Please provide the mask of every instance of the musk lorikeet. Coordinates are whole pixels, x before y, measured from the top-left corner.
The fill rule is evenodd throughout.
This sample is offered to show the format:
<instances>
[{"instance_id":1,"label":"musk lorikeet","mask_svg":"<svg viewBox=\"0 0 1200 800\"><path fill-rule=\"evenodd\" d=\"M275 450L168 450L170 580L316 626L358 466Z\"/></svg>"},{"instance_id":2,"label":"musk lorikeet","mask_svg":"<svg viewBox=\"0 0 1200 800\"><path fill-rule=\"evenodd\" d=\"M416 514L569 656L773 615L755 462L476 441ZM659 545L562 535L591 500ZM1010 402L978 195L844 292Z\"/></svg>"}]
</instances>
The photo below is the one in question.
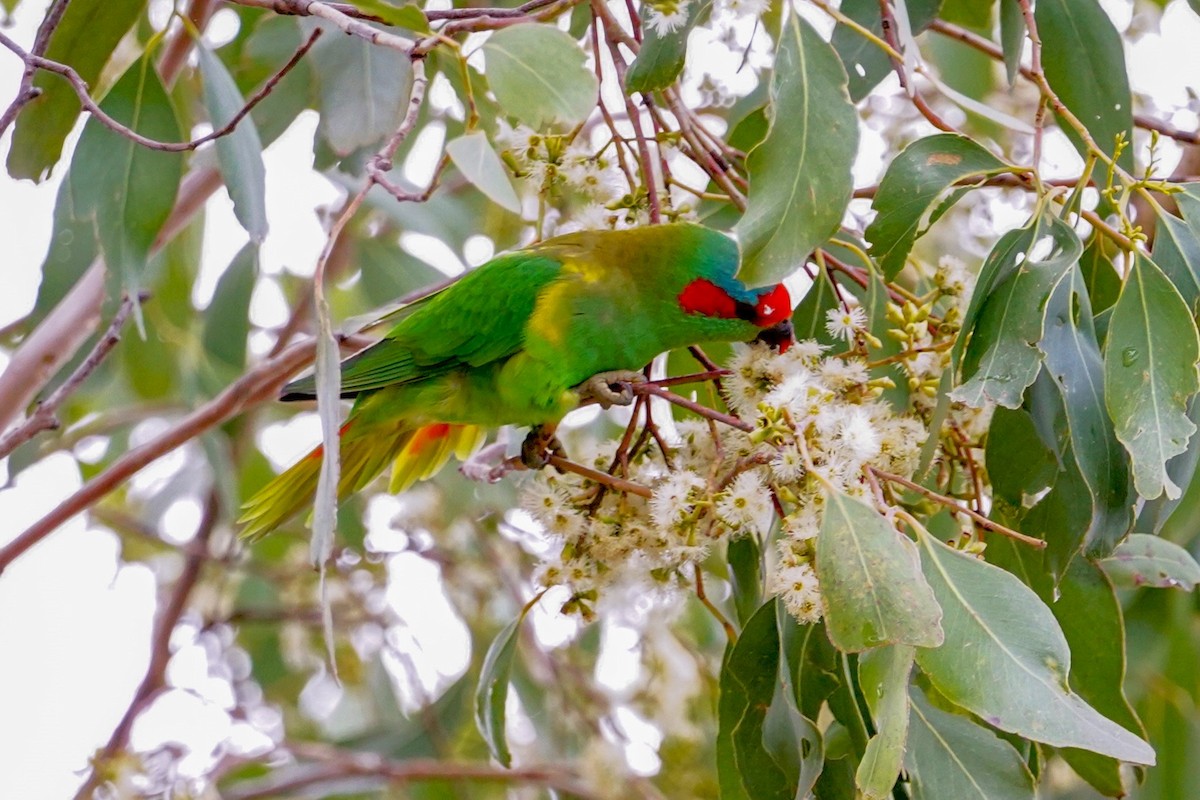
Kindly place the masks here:
<instances>
[{"instance_id":1,"label":"musk lorikeet","mask_svg":"<svg viewBox=\"0 0 1200 800\"><path fill-rule=\"evenodd\" d=\"M338 491L342 498L363 488L391 463L391 491L398 492L438 471L453 453L464 459L483 441L484 429L506 424L552 427L587 395L608 404L631 402L627 382L642 377L635 372L664 351L702 342L764 339L784 348L791 341L791 301L783 284L752 291L734 277L740 261L736 244L724 235L694 224L673 224L618 231L572 233L497 257L440 291L407 306L383 320L394 325L382 340L342 363L342 396L356 400L341 431L342 470ZM315 491L322 452L320 446L270 482L246 503L242 519L245 537L262 536L309 504ZM311 376L285 386L283 400L313 399L317 393ZM538 458L526 448L526 460ZM625 382L624 393L612 390Z\"/></svg>"}]
</instances>

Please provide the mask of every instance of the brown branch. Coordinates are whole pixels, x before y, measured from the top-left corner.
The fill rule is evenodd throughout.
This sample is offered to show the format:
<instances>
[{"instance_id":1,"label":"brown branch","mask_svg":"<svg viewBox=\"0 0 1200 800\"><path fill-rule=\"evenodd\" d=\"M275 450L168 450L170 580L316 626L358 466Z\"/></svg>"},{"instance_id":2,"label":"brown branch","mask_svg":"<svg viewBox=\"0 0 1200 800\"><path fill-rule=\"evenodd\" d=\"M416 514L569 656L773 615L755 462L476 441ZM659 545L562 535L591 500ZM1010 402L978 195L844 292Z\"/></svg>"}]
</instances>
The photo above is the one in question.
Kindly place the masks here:
<instances>
[{"instance_id":1,"label":"brown branch","mask_svg":"<svg viewBox=\"0 0 1200 800\"><path fill-rule=\"evenodd\" d=\"M95 370L120 340L120 331L132 310L135 300L125 296L106 331L97 342L91 351L75 370L44 402L40 403L31 415L17 427L0 437L0 459L5 456L40 432L58 428L60 424L56 413L62 404Z\"/></svg>"},{"instance_id":2,"label":"brown branch","mask_svg":"<svg viewBox=\"0 0 1200 800\"><path fill-rule=\"evenodd\" d=\"M75 515L83 511L156 459L248 408L274 397L287 378L312 361L315 354L314 340L306 340L290 347L277 357L263 362L247 372L217 396L150 441L128 451L0 550L0 574L17 558Z\"/></svg>"},{"instance_id":3,"label":"brown branch","mask_svg":"<svg viewBox=\"0 0 1200 800\"><path fill-rule=\"evenodd\" d=\"M754 431L754 426L735 416L720 412L673 393L652 383L633 384L633 391L637 394L646 394L662 398L701 416L727 425L746 432Z\"/></svg>"},{"instance_id":4,"label":"brown branch","mask_svg":"<svg viewBox=\"0 0 1200 800\"><path fill-rule=\"evenodd\" d=\"M455 761L427 758L392 760L373 754L353 753L329 746L296 743L288 747L293 753L319 763L301 774L279 779L268 779L241 791L226 791L223 796L230 800L258 800L280 797L306 790L320 792L321 784L353 777L378 779L382 785L402 786L421 781L461 781L541 785L583 800L597 800L598 796L580 782L573 772L556 765L533 765L504 768L487 763Z\"/></svg>"},{"instance_id":5,"label":"brown branch","mask_svg":"<svg viewBox=\"0 0 1200 800\"><path fill-rule=\"evenodd\" d=\"M899 484L957 512L965 513L983 528L1021 542L1037 549L1045 549L1047 542L1021 533L989 519L953 498L942 495L901 476L872 467L866 467L869 471L878 477L889 482Z\"/></svg>"},{"instance_id":6,"label":"brown branch","mask_svg":"<svg viewBox=\"0 0 1200 800\"><path fill-rule=\"evenodd\" d=\"M309 50L323 32L317 28L279 71L266 82L226 124L204 136L185 142L163 142L143 136L110 116L91 98L89 86L71 66L57 62L26 52L10 38L0 32L0 44L16 54L28 65L59 75L69 82L85 110L106 127L141 146L158 151L173 152L191 151L204 144L232 133L237 126L275 87Z\"/></svg>"},{"instance_id":7,"label":"brown branch","mask_svg":"<svg viewBox=\"0 0 1200 800\"><path fill-rule=\"evenodd\" d=\"M13 122L24 106L41 95L43 90L32 86L37 69L26 62L16 97L0 117L0 135L2 135ZM30 52L39 57L44 55L49 46L51 36L61 21L70 0L54 0L38 29Z\"/></svg>"},{"instance_id":8,"label":"brown branch","mask_svg":"<svg viewBox=\"0 0 1200 800\"><path fill-rule=\"evenodd\" d=\"M209 557L208 545L219 516L218 491L214 488L208 494L198 532L185 559L183 568L166 603L155 620L151 638L150 661L131 702L105 745L91 761L91 771L75 795L75 800L89 800L103 782L107 764L127 746L133 724L139 715L165 687L165 673L171 654L170 640Z\"/></svg>"}]
</instances>

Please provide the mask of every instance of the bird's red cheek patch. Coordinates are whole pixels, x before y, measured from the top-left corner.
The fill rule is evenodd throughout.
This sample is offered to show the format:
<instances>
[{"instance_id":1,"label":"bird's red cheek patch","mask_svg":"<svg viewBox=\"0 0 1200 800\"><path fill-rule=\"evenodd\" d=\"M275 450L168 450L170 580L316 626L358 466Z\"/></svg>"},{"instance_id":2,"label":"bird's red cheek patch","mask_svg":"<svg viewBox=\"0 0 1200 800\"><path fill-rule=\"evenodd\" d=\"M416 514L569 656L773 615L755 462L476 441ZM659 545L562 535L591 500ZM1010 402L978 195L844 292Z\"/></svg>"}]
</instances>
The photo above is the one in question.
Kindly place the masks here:
<instances>
[{"instance_id":1,"label":"bird's red cheek patch","mask_svg":"<svg viewBox=\"0 0 1200 800\"><path fill-rule=\"evenodd\" d=\"M736 301L720 287L705 279L697 279L688 284L678 297L681 308L686 312L724 318L733 318L737 316Z\"/></svg>"},{"instance_id":2,"label":"bird's red cheek patch","mask_svg":"<svg viewBox=\"0 0 1200 800\"><path fill-rule=\"evenodd\" d=\"M756 324L762 327L768 327L783 321L791 316L792 310L790 295L783 284L780 284L759 299L756 309L758 316Z\"/></svg>"}]
</instances>

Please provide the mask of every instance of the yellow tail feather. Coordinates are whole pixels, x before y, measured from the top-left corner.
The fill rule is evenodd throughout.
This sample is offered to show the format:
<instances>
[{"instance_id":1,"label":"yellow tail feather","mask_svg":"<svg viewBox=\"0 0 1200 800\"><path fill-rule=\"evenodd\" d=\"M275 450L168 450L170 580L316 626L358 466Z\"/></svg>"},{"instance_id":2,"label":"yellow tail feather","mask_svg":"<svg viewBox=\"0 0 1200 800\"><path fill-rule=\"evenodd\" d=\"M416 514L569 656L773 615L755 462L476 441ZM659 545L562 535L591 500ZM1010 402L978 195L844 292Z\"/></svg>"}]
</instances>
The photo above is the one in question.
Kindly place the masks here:
<instances>
[{"instance_id":1,"label":"yellow tail feather","mask_svg":"<svg viewBox=\"0 0 1200 800\"><path fill-rule=\"evenodd\" d=\"M415 429L399 426L392 431L373 430L369 433L345 436L349 423L342 428L341 457L341 475L338 488L339 498L344 498L364 488L394 460L390 489L393 493L405 490L418 480L429 479L443 467L452 452L461 460L467 458L482 442L485 431L475 426L436 424ZM323 451L320 446L272 480L244 504L239 524L244 525L241 537L252 540L261 538L310 504L316 489Z\"/></svg>"}]
</instances>

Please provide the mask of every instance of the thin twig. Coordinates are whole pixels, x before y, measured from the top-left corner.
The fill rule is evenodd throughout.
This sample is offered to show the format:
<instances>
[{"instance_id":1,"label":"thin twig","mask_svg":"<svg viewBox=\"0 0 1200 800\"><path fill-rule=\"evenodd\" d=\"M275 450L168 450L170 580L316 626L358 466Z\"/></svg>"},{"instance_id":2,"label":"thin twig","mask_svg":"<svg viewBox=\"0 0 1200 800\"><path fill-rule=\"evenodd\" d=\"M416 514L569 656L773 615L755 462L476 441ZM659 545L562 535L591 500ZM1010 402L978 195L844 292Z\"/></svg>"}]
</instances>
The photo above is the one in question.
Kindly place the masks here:
<instances>
[{"instance_id":1,"label":"thin twig","mask_svg":"<svg viewBox=\"0 0 1200 800\"><path fill-rule=\"evenodd\" d=\"M109 326L90 352L74 371L44 402L40 403L31 415L21 424L0 438L0 459L5 456L40 432L58 428L60 424L56 414L59 408L95 370L120 340L120 332L135 303L132 298L124 297Z\"/></svg>"},{"instance_id":2,"label":"thin twig","mask_svg":"<svg viewBox=\"0 0 1200 800\"><path fill-rule=\"evenodd\" d=\"M1045 549L1047 542L1021 533L991 520L956 500L933 491L906 478L872 467L867 468L881 479L904 486L926 497L955 511L965 513L983 528L1024 543L1038 549Z\"/></svg>"},{"instance_id":3,"label":"thin twig","mask_svg":"<svg viewBox=\"0 0 1200 800\"><path fill-rule=\"evenodd\" d=\"M140 145L153 150L169 152L191 151L204 144L232 133L239 123L264 99L309 50L323 32L317 28L278 72L264 84L226 124L204 136L185 142L163 142L143 136L110 116L91 98L89 86L71 66L28 53L4 34L0 32L0 44L16 54L27 64L58 75L66 79L72 87L85 110L106 127Z\"/></svg>"},{"instance_id":4,"label":"thin twig","mask_svg":"<svg viewBox=\"0 0 1200 800\"><path fill-rule=\"evenodd\" d=\"M732 415L720 412L673 393L652 383L641 383L633 385L633 391L638 394L647 394L659 397L699 415L746 432L754 431L754 426Z\"/></svg>"},{"instance_id":5,"label":"thin twig","mask_svg":"<svg viewBox=\"0 0 1200 800\"><path fill-rule=\"evenodd\" d=\"M0 117L0 137L7 130L24 106L41 95L42 90L32 85L37 69L27 61L16 97ZM37 31L30 53L39 57L44 56L49 46L51 36L61 21L70 0L54 0Z\"/></svg>"}]
</instances>

